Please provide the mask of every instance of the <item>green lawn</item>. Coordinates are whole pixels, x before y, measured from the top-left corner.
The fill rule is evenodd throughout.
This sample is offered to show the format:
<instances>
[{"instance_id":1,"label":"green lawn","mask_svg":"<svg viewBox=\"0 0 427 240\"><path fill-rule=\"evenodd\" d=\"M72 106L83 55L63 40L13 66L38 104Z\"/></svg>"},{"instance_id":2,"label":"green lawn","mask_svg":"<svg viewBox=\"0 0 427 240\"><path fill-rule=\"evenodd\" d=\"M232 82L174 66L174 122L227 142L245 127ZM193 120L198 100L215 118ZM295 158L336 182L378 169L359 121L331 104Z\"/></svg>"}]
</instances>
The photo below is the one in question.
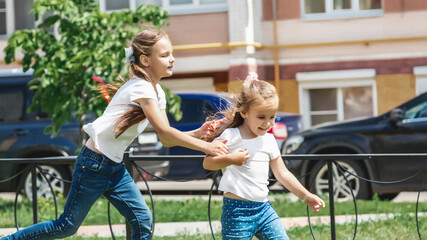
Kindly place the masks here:
<instances>
[{"instance_id":1,"label":"green lawn","mask_svg":"<svg viewBox=\"0 0 427 240\"><path fill-rule=\"evenodd\" d=\"M415 218L407 215L396 217L395 218L383 221L369 222L358 224L356 239L371 240L400 240L404 239L411 240L419 239L419 238L415 223ZM153 240L187 240L191 239L204 240L213 240L212 236L209 234L202 234L192 235L180 234L176 236L160 237L154 235ZM300 227L296 228L288 229L288 236L294 240L302 240L313 239L310 231L308 227ZM342 225L336 225L336 239L353 239L354 229L354 224L346 224ZM317 240L327 240L331 239L330 226L326 225L320 226L313 226L313 232ZM76 237L78 236L66 238L66 240L104 240L111 239L111 237L105 238L101 238L96 236L92 237ZM422 239L427 238L427 218L422 218L420 224ZM221 239L219 232L215 235L217 240ZM125 240L125 237L114 237L118 240Z\"/></svg>"},{"instance_id":2,"label":"green lawn","mask_svg":"<svg viewBox=\"0 0 427 240\"><path fill-rule=\"evenodd\" d=\"M415 203L397 203L385 201L381 201L376 198L370 201L362 200L357 201L358 214L375 213L402 213L402 216L398 216L393 219L371 223L359 223L356 239L419 239L416 228L415 217L408 215L415 212ZM200 199L193 199L180 201L155 200L155 217L157 223L163 222L208 221L208 201ZM283 194L275 194L272 203L280 217L289 217L306 216L306 205L301 201L293 202ZM102 198L95 203L87 217L82 225L103 225L108 224L107 203L106 199ZM0 200L0 228L7 228L14 227L14 202L10 200ZM22 200L18 206L18 217L20 226L27 226L32 224L32 206L30 201L26 200ZM39 221L44 221L49 220L55 217L54 211L53 200L48 201L39 201ZM308 227L296 228L288 229L288 233L291 239L312 239L311 234ZM354 224L346 224L342 225L337 225L337 239L352 239L353 236ZM336 215L354 215L354 209L353 202L342 202L335 204ZM313 226L316 239L330 239L330 225L325 226ZM222 201L211 201L211 216L212 220L220 220ZM163 240L176 239L212 239L211 235L201 235L193 236L184 235L172 237L154 237L153 239ZM113 224L124 224L124 218L111 206L111 219ZM426 230L427 228L427 217L419 218L420 229L422 229L423 238L427 238ZM324 198L327 204L327 208L323 209L318 214L310 213L311 216L316 216L329 215L329 204L326 198ZM419 212L427 212L427 202L419 203ZM65 203L64 199L58 200L60 214ZM99 237L88 238L76 237L71 237L67 239L103 239ZM219 233L216 239L221 239ZM117 236L116 239L126 239ZM148 200L148 204L151 208L151 204Z\"/></svg>"}]
</instances>

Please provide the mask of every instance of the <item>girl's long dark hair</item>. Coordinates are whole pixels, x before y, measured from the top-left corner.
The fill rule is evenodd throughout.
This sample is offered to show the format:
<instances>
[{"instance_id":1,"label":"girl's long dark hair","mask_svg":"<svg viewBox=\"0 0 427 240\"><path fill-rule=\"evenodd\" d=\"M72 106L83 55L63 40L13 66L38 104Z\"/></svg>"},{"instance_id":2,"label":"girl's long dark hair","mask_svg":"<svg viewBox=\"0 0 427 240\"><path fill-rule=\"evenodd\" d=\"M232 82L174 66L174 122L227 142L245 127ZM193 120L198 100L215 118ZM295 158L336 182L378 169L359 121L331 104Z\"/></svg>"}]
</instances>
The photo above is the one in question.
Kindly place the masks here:
<instances>
[{"instance_id":1,"label":"girl's long dark hair","mask_svg":"<svg viewBox=\"0 0 427 240\"><path fill-rule=\"evenodd\" d=\"M148 29L150 30L145 30L135 36L132 41L131 46L133 49L133 55L135 59L130 64L130 78L135 77L141 78L153 83L150 77L144 69L144 67L140 61L140 55L150 56L152 52L152 48L160 39L165 38L169 38L167 34L163 31L158 29ZM115 121L115 137L117 138L125 131L130 127L146 119L146 117L141 107L139 106L131 105L129 109ZM102 87L107 91L107 93L112 97L118 90L126 81L126 80L119 76L121 82L111 84L107 84Z\"/></svg>"}]
</instances>

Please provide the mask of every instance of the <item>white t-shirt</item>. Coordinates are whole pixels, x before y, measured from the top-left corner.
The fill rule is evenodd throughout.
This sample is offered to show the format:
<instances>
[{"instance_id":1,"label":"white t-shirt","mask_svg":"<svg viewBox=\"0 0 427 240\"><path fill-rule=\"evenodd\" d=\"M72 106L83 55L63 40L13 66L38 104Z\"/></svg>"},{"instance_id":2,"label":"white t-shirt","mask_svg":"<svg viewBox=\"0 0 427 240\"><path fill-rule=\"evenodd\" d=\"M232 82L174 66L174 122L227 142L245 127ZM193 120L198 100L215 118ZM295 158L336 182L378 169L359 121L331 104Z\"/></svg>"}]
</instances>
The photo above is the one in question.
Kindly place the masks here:
<instances>
[{"instance_id":1,"label":"white t-shirt","mask_svg":"<svg viewBox=\"0 0 427 240\"><path fill-rule=\"evenodd\" d=\"M115 121L131 107L131 105L138 106L140 105L134 102L135 100L145 98L152 99L156 101L160 109L166 109L166 98L164 92L159 84L156 85L158 96L156 93L151 83L143 79L136 78L132 78L122 85L112 99L103 114L93 122L83 126L84 131L93 139L96 148L106 156L116 162L121 162L126 149L137 136L145 129L148 124L148 120L146 119L130 127L117 138L116 139L114 131L115 127Z\"/></svg>"},{"instance_id":2,"label":"white t-shirt","mask_svg":"<svg viewBox=\"0 0 427 240\"><path fill-rule=\"evenodd\" d=\"M245 164L241 166L233 165L226 167L218 189L225 193L229 192L248 200L259 202L266 202L268 194L268 178L270 161L280 156L280 151L277 143L273 135L268 133L264 135L249 139L242 139L238 128L228 128L217 139L228 140L226 144L228 145L230 153L239 148L249 150L250 157Z\"/></svg>"}]
</instances>

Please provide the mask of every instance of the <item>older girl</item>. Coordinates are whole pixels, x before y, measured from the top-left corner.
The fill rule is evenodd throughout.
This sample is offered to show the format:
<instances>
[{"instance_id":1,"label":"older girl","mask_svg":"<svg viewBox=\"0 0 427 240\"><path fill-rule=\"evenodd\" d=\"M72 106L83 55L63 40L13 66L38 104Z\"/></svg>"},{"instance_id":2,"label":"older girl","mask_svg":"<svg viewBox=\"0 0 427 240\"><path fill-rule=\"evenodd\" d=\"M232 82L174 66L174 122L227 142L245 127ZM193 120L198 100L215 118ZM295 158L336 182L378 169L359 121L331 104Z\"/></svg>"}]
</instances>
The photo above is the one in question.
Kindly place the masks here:
<instances>
[{"instance_id":1,"label":"older girl","mask_svg":"<svg viewBox=\"0 0 427 240\"><path fill-rule=\"evenodd\" d=\"M187 133L183 133L171 127L165 114L166 102L165 95L159 84L161 78L171 76L175 59L172 53L172 47L169 37L161 30L146 30L134 37L131 47L127 49L126 54L133 76L118 89L105 111L100 117L93 122L84 126L84 130L90 137L77 158L70 192L62 215L56 220L36 224L1 239L51 239L68 237L76 232L96 200L103 194L112 203L131 225L133 240L146 239L151 239L152 235L151 230L152 222L151 213L144 200L139 190L126 169L122 160L124 152L128 146L145 128L149 121L157 133L161 142L165 146L173 146L178 145L201 151L213 156L227 153L227 146L222 142L209 143L199 139L208 133L214 124L206 123L199 129Z\"/></svg>"}]
</instances>

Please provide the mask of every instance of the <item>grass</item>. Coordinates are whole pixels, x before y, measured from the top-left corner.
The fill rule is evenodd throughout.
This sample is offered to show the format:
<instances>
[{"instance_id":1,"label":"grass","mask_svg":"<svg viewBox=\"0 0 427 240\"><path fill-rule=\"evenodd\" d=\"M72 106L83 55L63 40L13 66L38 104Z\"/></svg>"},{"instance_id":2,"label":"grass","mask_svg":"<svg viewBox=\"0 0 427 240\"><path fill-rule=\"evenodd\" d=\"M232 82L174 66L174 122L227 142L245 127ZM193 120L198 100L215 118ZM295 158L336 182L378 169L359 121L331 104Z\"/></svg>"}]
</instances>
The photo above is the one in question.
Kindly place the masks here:
<instances>
[{"instance_id":1,"label":"grass","mask_svg":"<svg viewBox=\"0 0 427 240\"><path fill-rule=\"evenodd\" d=\"M156 222L177 222L200 221L208 221L208 201L200 199L191 199L182 201L168 200L155 200L155 214ZM373 213L415 213L415 203L411 202L398 203L386 201L382 201L377 198L373 200L357 200L358 214ZM275 194L272 203L273 206L280 217L288 217L307 216L306 205L301 201L293 202L284 194ZM105 198L100 198L94 205L82 225L91 225L108 224L107 206L108 202ZM14 201L8 200L0 200L0 228L14 227ZM18 209L19 226L27 226L32 224L32 202L26 199L19 202ZM54 204L52 200L39 200L39 221L46 221L55 218ZM335 203L335 215L354 215L354 210L353 201L345 202ZM220 220L222 201L211 201L211 220ZM123 218L113 206L111 206L111 220L113 224L124 224L125 222ZM310 210L310 216L322 216L329 215L329 203L325 197L326 208L315 214ZM58 215L62 212L65 203L65 199L58 199ZM427 202L423 202L419 204L419 212L427 212ZM147 203L151 209L150 200Z\"/></svg>"},{"instance_id":2,"label":"grass","mask_svg":"<svg viewBox=\"0 0 427 240\"><path fill-rule=\"evenodd\" d=\"M402 213L402 216L396 216L395 218L374 223L359 223L357 233L357 239L419 239L416 229L415 217L408 214L415 213L415 203L397 203L386 201L381 201L377 198L369 201L363 200L357 200L358 214L377 213ZM208 221L207 206L207 201L200 199L190 199L181 201L155 200L155 217L157 223L163 222ZM306 216L306 205L301 201L293 202L284 194L275 194L272 204L280 217L288 217ZM108 200L101 198L95 204L82 225L89 225L108 224L107 206ZM9 200L0 200L0 228L7 228L14 227L14 202ZM27 226L32 224L32 206L30 200L22 200L18 206L18 217L20 226ZM39 221L46 221L55 218L53 200L39 201ZM336 225L337 239L353 239L354 224ZM307 227L287 229L290 239L312 239L311 234ZM336 215L355 215L353 202L334 203ZM155 240L188 239L212 239L211 235L206 235L190 236L184 233L173 237L154 237ZM313 227L317 239L330 239L330 225ZM222 201L211 201L211 220L220 220ZM111 220L113 224L124 224L124 219L115 208L111 206ZM326 198L327 207L315 215L310 209L310 216L316 216L329 215L328 202ZM427 228L427 217L419 218L420 229L425 232ZM418 212L427 212L427 202L421 202L418 208ZM58 212L61 212L65 203L65 199L58 199ZM108 238L92 237L88 238L76 237L70 237L69 239L112 239ZM117 236L116 239L126 239ZM216 239L221 239L219 234ZM147 204L151 207L149 200Z\"/></svg>"},{"instance_id":3,"label":"grass","mask_svg":"<svg viewBox=\"0 0 427 240\"><path fill-rule=\"evenodd\" d=\"M415 217L412 217L407 214L403 214L392 219L382 221L359 223L357 230L356 239L373 240L380 240L385 239L390 240L413 239L419 239L419 238L415 223ZM202 234L190 235L183 233L174 236L162 237L154 236L152 240L186 240L190 239L205 240L213 240L212 236L209 234ZM292 240L300 240L313 239L310 231L308 227L296 227L298 228L287 229L288 235ZM336 225L336 239L353 239L354 229L354 224L346 224L342 225ZM313 226L313 233L317 240L331 240L330 225L322 225L320 226ZM111 239L111 237L103 238L96 236L91 237L74 236L65 239L68 240L104 240ZM425 229L427 229L427 218L423 218L420 222L420 230L421 228L422 239L426 238L427 236ZM222 236L218 233L215 235L216 239L220 240ZM125 237L114 237L118 240L125 240Z\"/></svg>"},{"instance_id":4,"label":"grass","mask_svg":"<svg viewBox=\"0 0 427 240\"><path fill-rule=\"evenodd\" d=\"M416 224L415 217L411 216L408 214L404 214L400 216L396 216L392 219L370 222L364 222L357 225L356 239L372 240L383 239L419 239ZM354 230L355 226L353 222L348 224L336 225L336 239L353 239ZM331 239L331 230L329 225L317 225L312 228L317 240L324 240ZM288 230L288 234L291 239L312 239L311 233L306 226L301 228L296 228ZM427 237L425 230L427 227L427 217L419 219L421 234L423 234L423 238Z\"/></svg>"}]
</instances>

